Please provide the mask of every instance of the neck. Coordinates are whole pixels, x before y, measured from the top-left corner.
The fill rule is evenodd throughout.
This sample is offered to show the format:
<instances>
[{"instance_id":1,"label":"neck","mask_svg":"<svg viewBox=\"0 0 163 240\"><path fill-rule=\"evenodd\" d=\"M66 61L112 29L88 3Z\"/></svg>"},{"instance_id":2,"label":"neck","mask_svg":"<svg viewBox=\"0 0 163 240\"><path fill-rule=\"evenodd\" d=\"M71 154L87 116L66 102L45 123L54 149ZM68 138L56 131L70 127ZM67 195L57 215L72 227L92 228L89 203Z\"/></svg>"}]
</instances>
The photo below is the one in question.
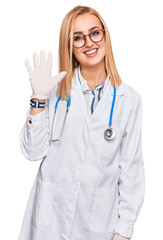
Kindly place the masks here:
<instances>
[{"instance_id":1,"label":"neck","mask_svg":"<svg viewBox=\"0 0 163 240\"><path fill-rule=\"evenodd\" d=\"M107 75L104 62L101 62L100 64L93 66L85 66L81 65L81 73L82 77L86 80L88 85L90 89L94 89L95 86L100 84L105 81L105 80L107 76Z\"/></svg>"}]
</instances>

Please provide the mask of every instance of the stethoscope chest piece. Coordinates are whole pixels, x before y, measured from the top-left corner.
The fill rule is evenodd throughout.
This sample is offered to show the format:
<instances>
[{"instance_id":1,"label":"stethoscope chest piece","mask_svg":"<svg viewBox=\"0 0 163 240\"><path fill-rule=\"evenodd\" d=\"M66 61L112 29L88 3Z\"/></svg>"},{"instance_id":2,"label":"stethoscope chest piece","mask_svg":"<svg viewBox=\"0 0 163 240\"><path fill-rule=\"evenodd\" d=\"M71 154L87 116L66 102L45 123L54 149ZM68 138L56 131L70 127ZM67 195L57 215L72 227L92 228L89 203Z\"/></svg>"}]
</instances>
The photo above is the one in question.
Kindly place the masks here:
<instances>
[{"instance_id":1,"label":"stethoscope chest piece","mask_svg":"<svg viewBox=\"0 0 163 240\"><path fill-rule=\"evenodd\" d=\"M110 127L111 128L106 129L104 133L104 138L107 140L111 140L115 138L115 130L114 129Z\"/></svg>"}]
</instances>

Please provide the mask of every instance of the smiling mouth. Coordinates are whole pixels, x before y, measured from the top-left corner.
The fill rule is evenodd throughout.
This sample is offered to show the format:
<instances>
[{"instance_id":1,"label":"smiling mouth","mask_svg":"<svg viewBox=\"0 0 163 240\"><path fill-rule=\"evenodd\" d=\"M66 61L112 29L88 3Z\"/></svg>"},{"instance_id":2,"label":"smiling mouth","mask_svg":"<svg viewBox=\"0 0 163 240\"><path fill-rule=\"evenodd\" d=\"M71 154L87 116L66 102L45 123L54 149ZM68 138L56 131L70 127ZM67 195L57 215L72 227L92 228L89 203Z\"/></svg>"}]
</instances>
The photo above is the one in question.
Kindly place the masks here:
<instances>
[{"instance_id":1,"label":"smiling mouth","mask_svg":"<svg viewBox=\"0 0 163 240\"><path fill-rule=\"evenodd\" d=\"M98 49L97 48L89 51L83 52L87 55L90 55L96 52L97 52Z\"/></svg>"}]
</instances>

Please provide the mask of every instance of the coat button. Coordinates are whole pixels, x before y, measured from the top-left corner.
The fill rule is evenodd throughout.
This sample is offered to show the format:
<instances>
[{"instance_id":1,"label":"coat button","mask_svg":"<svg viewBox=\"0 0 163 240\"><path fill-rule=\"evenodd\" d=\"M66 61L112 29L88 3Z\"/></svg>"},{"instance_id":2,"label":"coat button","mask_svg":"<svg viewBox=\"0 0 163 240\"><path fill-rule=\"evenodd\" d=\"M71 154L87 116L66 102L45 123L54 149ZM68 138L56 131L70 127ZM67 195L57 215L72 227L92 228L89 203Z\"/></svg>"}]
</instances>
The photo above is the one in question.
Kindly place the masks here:
<instances>
[{"instance_id":1,"label":"coat button","mask_svg":"<svg viewBox=\"0 0 163 240\"><path fill-rule=\"evenodd\" d=\"M30 118L29 121L30 125L32 122L32 120Z\"/></svg>"}]
</instances>

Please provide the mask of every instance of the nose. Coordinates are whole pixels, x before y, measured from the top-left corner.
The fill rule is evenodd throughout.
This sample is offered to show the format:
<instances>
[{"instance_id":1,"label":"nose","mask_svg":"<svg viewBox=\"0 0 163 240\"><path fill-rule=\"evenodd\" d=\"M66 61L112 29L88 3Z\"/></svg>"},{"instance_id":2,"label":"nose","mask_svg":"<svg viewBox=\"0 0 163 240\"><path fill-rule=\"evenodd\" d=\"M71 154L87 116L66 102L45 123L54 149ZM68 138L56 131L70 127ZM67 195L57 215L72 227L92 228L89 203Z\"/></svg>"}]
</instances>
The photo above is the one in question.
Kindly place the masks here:
<instances>
[{"instance_id":1,"label":"nose","mask_svg":"<svg viewBox=\"0 0 163 240\"><path fill-rule=\"evenodd\" d=\"M94 44L93 43L90 38L88 34L86 37L85 35L85 47L90 47Z\"/></svg>"}]
</instances>

